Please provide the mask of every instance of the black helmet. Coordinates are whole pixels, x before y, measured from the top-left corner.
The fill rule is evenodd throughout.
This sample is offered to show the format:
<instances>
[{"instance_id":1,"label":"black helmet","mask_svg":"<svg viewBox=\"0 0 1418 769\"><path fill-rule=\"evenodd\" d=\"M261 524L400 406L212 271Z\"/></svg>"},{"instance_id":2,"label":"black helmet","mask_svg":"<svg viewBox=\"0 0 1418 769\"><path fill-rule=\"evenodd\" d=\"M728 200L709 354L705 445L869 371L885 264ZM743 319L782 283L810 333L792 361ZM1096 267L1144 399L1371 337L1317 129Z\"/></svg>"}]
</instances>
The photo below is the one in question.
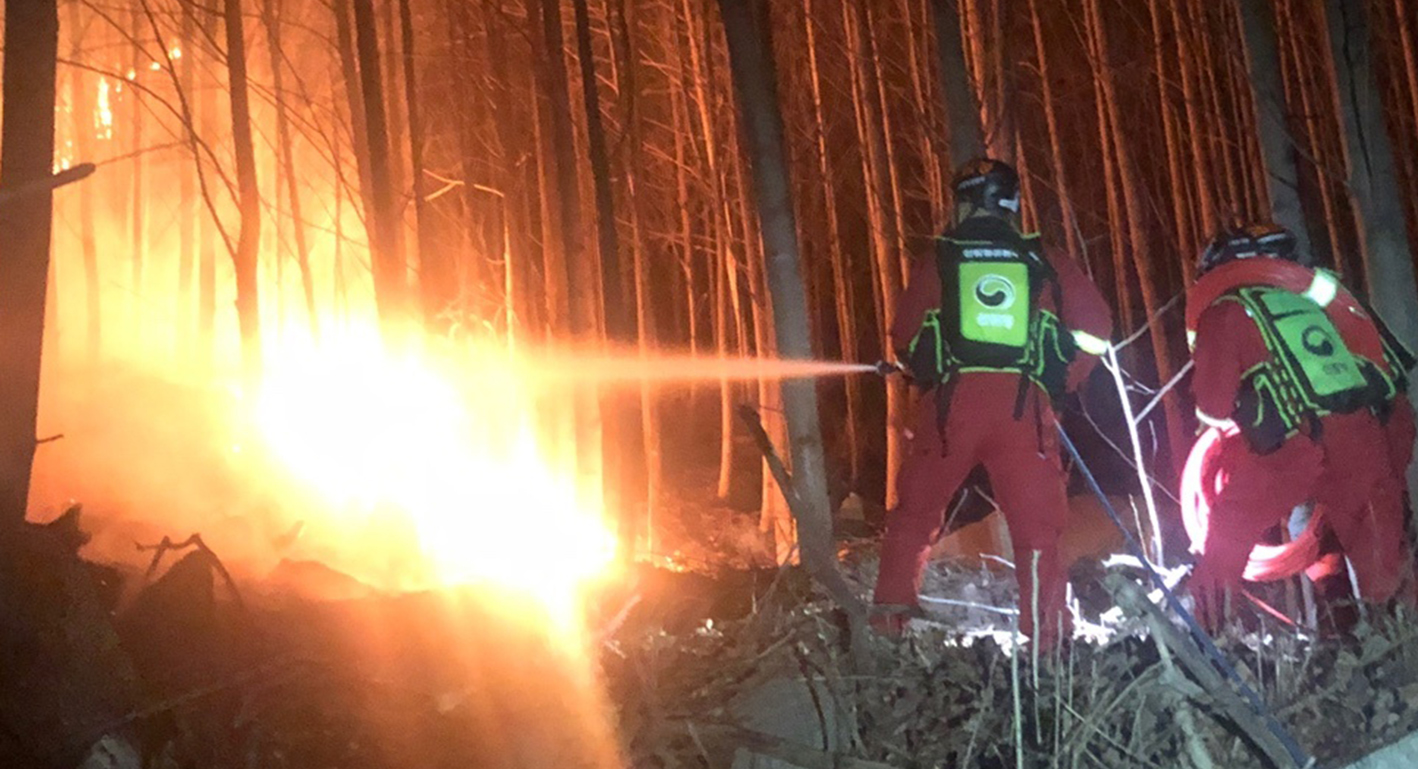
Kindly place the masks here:
<instances>
[{"instance_id":1,"label":"black helmet","mask_svg":"<svg viewBox=\"0 0 1418 769\"><path fill-rule=\"evenodd\" d=\"M1293 232L1273 222L1258 222L1247 226L1244 231L1253 241L1260 254L1269 257L1295 262L1299 260L1296 250L1297 242Z\"/></svg>"},{"instance_id":2,"label":"black helmet","mask_svg":"<svg viewBox=\"0 0 1418 769\"><path fill-rule=\"evenodd\" d=\"M1217 267L1235 260L1256 257L1261 253L1254 239L1246 230L1227 228L1217 233L1203 251L1198 263L1198 275L1202 275Z\"/></svg>"},{"instance_id":3,"label":"black helmet","mask_svg":"<svg viewBox=\"0 0 1418 769\"><path fill-rule=\"evenodd\" d=\"M956 172L952 181L956 211L961 210L961 205L969 205L992 215L1006 218L1018 215L1020 206L1020 179L1015 169L1008 164L991 158L977 158L961 166Z\"/></svg>"}]
</instances>

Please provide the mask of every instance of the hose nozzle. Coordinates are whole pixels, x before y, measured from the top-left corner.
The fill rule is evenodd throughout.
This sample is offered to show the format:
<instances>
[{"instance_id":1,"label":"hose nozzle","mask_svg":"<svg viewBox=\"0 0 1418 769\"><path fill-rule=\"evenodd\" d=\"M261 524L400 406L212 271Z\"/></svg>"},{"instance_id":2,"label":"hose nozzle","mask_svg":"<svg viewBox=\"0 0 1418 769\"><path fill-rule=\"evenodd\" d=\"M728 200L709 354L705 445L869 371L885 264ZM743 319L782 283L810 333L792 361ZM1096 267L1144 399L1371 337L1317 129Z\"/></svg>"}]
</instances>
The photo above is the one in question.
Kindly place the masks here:
<instances>
[{"instance_id":1,"label":"hose nozzle","mask_svg":"<svg viewBox=\"0 0 1418 769\"><path fill-rule=\"evenodd\" d=\"M882 360L875 363L875 370L878 375L885 378L895 374L905 374L905 369L900 364L893 362Z\"/></svg>"}]
</instances>

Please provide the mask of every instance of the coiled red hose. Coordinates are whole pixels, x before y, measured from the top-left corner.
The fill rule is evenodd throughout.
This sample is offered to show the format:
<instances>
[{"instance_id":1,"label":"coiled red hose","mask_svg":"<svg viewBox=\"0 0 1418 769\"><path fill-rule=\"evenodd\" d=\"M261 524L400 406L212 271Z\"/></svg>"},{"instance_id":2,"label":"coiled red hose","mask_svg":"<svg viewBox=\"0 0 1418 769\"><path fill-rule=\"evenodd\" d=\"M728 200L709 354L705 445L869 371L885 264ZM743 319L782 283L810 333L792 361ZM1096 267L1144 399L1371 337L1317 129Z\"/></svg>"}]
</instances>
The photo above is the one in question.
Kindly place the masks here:
<instances>
[{"instance_id":1,"label":"coiled red hose","mask_svg":"<svg viewBox=\"0 0 1418 769\"><path fill-rule=\"evenodd\" d=\"M1194 553L1203 553L1213 501L1227 480L1219 459L1226 442L1242 439L1234 426L1224 430L1209 426L1193 445L1183 472L1181 488L1181 507L1182 519ZM1244 580L1262 582L1283 579L1299 573L1315 562L1320 551L1316 530L1322 511L1316 511L1299 537L1283 545L1256 545L1251 552L1243 576Z\"/></svg>"}]
</instances>

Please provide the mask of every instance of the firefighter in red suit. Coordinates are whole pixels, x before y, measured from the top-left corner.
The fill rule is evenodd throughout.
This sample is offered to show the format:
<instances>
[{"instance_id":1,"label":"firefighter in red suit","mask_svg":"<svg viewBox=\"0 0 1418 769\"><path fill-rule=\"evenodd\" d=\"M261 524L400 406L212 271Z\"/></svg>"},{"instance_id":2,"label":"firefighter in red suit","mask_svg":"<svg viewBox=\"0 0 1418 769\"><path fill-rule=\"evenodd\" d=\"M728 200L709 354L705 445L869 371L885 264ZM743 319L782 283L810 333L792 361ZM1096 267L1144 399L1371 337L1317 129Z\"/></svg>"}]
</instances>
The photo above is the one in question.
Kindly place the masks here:
<instances>
[{"instance_id":1,"label":"firefighter in red suit","mask_svg":"<svg viewBox=\"0 0 1418 769\"><path fill-rule=\"evenodd\" d=\"M1188 326L1194 330L1194 391L1199 419L1208 425L1239 428L1241 440L1225 441L1219 459L1226 480L1214 499L1203 551L1189 583L1200 620L1213 627L1220 623L1225 590L1238 586L1250 551L1264 533L1309 499L1322 510L1323 521L1354 566L1361 593L1366 600L1383 601L1394 595L1405 573L1406 553L1401 495L1397 493L1388 438L1378 415L1390 406L1393 395L1379 335L1370 319L1327 313L1339 290L1334 277L1302 269L1309 281L1299 281L1269 259L1263 232L1227 231L1217 236L1202 256L1199 279L1188 294Z\"/></svg>"},{"instance_id":2,"label":"firefighter in red suit","mask_svg":"<svg viewBox=\"0 0 1418 769\"><path fill-rule=\"evenodd\" d=\"M921 394L908 437L908 448L898 480L898 506L888 514L874 601L873 624L885 633L899 633L910 616L919 615L918 594L930 546L943 526L946 505L975 465L984 466L1008 526L1020 585L1020 628L1043 643L1053 643L1059 628L1069 626L1063 611L1066 579L1057 547L1067 515L1066 489L1054 422L1053 400L1082 382L1105 349L1111 332L1111 313L1103 297L1083 272L1066 256L1043 250L1038 236L1018 231L1019 179L1013 168L999 161L983 159L966 164L953 179L955 206L952 228L937 239L935 255L917 261L892 326L892 344Z\"/></svg>"}]
</instances>

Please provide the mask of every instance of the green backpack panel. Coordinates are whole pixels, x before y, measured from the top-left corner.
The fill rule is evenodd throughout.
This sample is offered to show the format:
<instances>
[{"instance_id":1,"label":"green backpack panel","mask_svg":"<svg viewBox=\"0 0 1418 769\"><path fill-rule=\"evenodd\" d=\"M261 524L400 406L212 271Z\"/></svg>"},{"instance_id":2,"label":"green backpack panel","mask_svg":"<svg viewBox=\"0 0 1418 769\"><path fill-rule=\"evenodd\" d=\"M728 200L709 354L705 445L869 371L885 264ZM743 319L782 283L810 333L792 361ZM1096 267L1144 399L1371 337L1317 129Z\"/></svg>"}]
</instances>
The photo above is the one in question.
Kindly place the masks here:
<instances>
[{"instance_id":1,"label":"green backpack panel","mask_svg":"<svg viewBox=\"0 0 1418 769\"><path fill-rule=\"evenodd\" d=\"M1274 287L1244 287L1221 299L1240 302L1258 328L1269 355L1267 360L1246 372L1237 407L1237 423L1253 449L1262 454L1275 450L1306 423L1334 413L1348 413L1367 405L1371 385L1359 358L1352 354L1322 308L1307 297Z\"/></svg>"}]
</instances>

